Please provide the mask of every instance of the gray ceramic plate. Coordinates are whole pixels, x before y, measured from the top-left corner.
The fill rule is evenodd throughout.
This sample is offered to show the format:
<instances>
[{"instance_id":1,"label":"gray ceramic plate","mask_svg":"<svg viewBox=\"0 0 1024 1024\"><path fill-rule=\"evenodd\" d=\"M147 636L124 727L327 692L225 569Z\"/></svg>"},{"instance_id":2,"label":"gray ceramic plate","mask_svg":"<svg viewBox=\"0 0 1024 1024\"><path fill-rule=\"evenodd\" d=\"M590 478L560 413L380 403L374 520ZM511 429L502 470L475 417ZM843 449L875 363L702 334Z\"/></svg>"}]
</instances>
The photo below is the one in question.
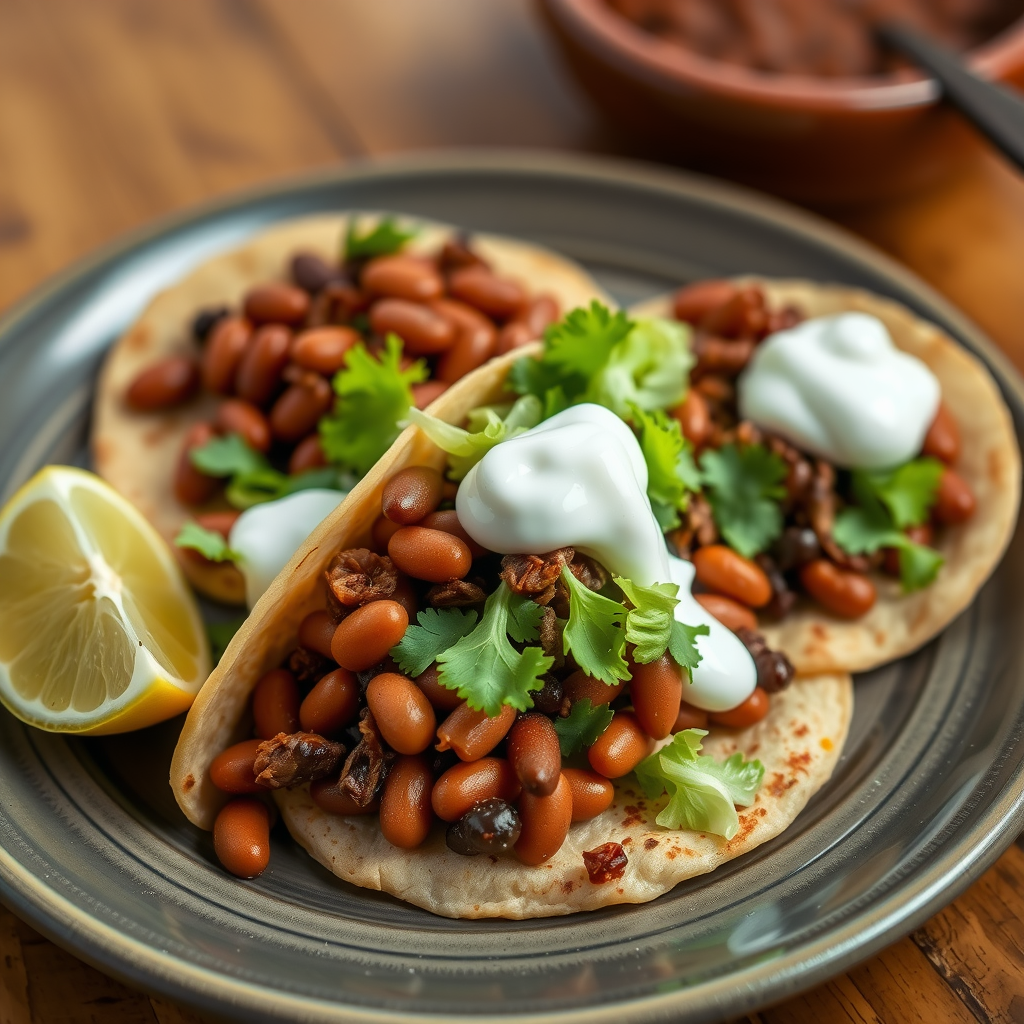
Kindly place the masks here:
<instances>
[{"instance_id":1,"label":"gray ceramic plate","mask_svg":"<svg viewBox=\"0 0 1024 1024\"><path fill-rule=\"evenodd\" d=\"M858 680L853 731L835 777L787 832L754 852L647 905L531 922L453 922L337 881L281 836L268 871L253 883L236 882L214 865L210 839L187 825L171 801L165 774L178 722L121 738L71 741L32 731L0 712L0 897L50 937L114 976L227 1017L255 1020L407 1020L424 1016L494 1015L560 1021L709 1020L744 1011L820 981L898 938L953 898L993 861L1022 826L1024 552L1019 533L1001 567L970 609L926 650ZM508 155L423 159L335 173L236 199L163 224L97 256L33 296L4 321L0 335L0 482L4 497L45 461L84 463L91 388L102 352L154 292L197 260L280 218L339 208L392 209L538 240L582 261L624 303L695 277L750 272L845 282L895 297L944 326L993 368L1020 428L1024 403L1018 379L984 339L933 292L866 247L802 214L717 184L630 166Z\"/></svg>"}]
</instances>

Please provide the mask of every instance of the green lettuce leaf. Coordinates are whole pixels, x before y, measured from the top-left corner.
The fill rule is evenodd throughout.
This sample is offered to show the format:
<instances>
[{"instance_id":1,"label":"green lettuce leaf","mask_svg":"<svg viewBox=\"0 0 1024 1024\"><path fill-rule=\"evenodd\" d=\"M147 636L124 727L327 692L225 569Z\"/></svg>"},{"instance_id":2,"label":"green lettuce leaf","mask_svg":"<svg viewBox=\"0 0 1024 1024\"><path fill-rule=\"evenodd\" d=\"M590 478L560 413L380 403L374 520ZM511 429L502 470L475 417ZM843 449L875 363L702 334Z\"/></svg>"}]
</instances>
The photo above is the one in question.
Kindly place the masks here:
<instances>
[{"instance_id":1,"label":"green lettuce leaf","mask_svg":"<svg viewBox=\"0 0 1024 1024\"><path fill-rule=\"evenodd\" d=\"M692 447L682 434L679 422L660 409L649 413L634 405L631 410L631 418L635 427L639 429L639 442L648 470L648 482L647 493L655 515L664 532L680 524L679 512L686 510L690 491L699 491L701 484L701 476L693 460Z\"/></svg>"},{"instance_id":2,"label":"green lettuce leaf","mask_svg":"<svg viewBox=\"0 0 1024 1024\"><path fill-rule=\"evenodd\" d=\"M739 819L734 805L747 806L752 804L763 779L765 769L759 760L748 761L738 752L723 762L699 753L706 730L690 729L676 734L670 743L641 762L635 770L641 786L649 799L655 800L667 791L670 800L656 818L658 824L671 829L684 829L720 835L729 841L738 833Z\"/></svg>"},{"instance_id":3,"label":"green lettuce leaf","mask_svg":"<svg viewBox=\"0 0 1024 1024\"><path fill-rule=\"evenodd\" d=\"M241 558L241 554L230 548L227 541L220 532L205 529L195 522L189 521L184 524L174 540L175 546L192 549L197 551L209 560L217 562L228 561L236 564Z\"/></svg>"}]
</instances>

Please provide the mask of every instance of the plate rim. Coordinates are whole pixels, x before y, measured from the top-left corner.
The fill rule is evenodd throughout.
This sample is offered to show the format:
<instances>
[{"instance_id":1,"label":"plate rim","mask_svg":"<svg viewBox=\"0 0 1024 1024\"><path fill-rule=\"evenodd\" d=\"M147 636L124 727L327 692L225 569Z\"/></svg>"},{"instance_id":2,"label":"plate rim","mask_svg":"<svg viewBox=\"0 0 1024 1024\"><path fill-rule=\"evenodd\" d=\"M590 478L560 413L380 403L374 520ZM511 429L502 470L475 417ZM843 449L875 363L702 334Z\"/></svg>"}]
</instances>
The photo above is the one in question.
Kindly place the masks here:
<instances>
[{"instance_id":1,"label":"plate rim","mask_svg":"<svg viewBox=\"0 0 1024 1024\"><path fill-rule=\"evenodd\" d=\"M259 184L168 214L114 238L31 289L0 316L0 338L94 272L169 233L226 213L264 205L316 187L371 179L478 174L532 174L639 188L709 203L802 236L880 274L943 315L991 369L999 385L1024 405L1024 382L1007 356L946 298L888 255L816 214L746 188L700 175L624 159L525 150L455 149L360 160ZM1024 826L1024 786L1015 793L1005 784L976 824L984 839L963 851L954 839L920 872L900 882L900 906L894 909L890 893L842 924L772 961L746 968L742 994L728 975L702 983L700 1004L689 1008L697 1019L711 1019L723 1013L742 1013L806 990L846 970L901 938L958 896L995 862ZM331 1019L376 1024L431 1019L429 1014L336 1003L265 988L181 960L134 940L67 901L0 847L0 896L5 904L45 936L108 975L203 1010L255 1014L258 1018L273 1010L273 1019ZM692 989L536 1014L501 1015L512 1024L547 1021L563 1024L618 1024L624 1019L669 1019Z\"/></svg>"}]
</instances>

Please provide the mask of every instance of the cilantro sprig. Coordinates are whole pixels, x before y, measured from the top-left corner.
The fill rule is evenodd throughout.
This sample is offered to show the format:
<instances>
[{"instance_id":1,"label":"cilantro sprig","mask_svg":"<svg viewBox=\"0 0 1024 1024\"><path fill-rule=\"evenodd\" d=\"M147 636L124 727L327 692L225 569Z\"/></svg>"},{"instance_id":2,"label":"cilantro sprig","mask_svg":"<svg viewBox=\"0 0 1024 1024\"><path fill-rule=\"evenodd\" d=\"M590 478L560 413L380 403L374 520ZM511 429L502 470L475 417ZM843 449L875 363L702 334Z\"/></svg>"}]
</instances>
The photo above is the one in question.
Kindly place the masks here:
<instances>
[{"instance_id":1,"label":"cilantro sprig","mask_svg":"<svg viewBox=\"0 0 1024 1024\"><path fill-rule=\"evenodd\" d=\"M347 492L352 482L336 467L327 467L311 470L293 476L274 469L263 455L249 446L240 434L231 434L224 437L216 437L190 451L190 460L195 467L209 476L228 478L224 496L235 509L244 510L257 504L278 499L299 491L314 488L336 489ZM190 533L193 540L198 536L194 533ZM196 547L194 543L182 545Z\"/></svg>"},{"instance_id":2,"label":"cilantro sprig","mask_svg":"<svg viewBox=\"0 0 1024 1024\"><path fill-rule=\"evenodd\" d=\"M649 799L656 800L667 791L670 800L657 816L657 823L669 829L688 829L720 835L729 841L738 833L739 821L735 807L752 805L766 770L759 760L747 761L738 751L723 762L699 753L707 730L689 729L676 734L672 742L640 763L635 770L639 782Z\"/></svg>"},{"instance_id":3,"label":"cilantro sprig","mask_svg":"<svg viewBox=\"0 0 1024 1024\"><path fill-rule=\"evenodd\" d=\"M705 451L700 461L705 492L712 507L715 522L726 542L744 557L750 558L767 548L782 532L783 517L779 502L786 494L782 482L788 473L785 463L780 457L763 446L726 444L719 449Z\"/></svg>"},{"instance_id":4,"label":"cilantro sprig","mask_svg":"<svg viewBox=\"0 0 1024 1024\"><path fill-rule=\"evenodd\" d=\"M321 445L328 460L361 476L366 474L396 439L400 431L399 422L404 419L413 403L412 385L426 380L430 372L422 359L405 369L401 368L402 342L395 334L389 334L379 359L370 354L360 341L347 352L345 367L334 376L333 387L338 397L333 411L319 421Z\"/></svg>"},{"instance_id":5,"label":"cilantro sprig","mask_svg":"<svg viewBox=\"0 0 1024 1024\"><path fill-rule=\"evenodd\" d=\"M379 256L393 254L401 250L418 233L415 229L405 230L399 227L394 219L389 217L381 220L367 231L360 233L358 225L355 219L350 222L345 236L343 248L343 259L347 261L367 259Z\"/></svg>"},{"instance_id":6,"label":"cilantro sprig","mask_svg":"<svg viewBox=\"0 0 1024 1024\"><path fill-rule=\"evenodd\" d=\"M648 470L648 483L647 492L654 514L664 532L680 524L679 513L687 508L690 493L701 488L701 475L693 460L692 446L682 435L680 423L660 409L649 413L633 405L631 417L634 425L639 431L639 442Z\"/></svg>"},{"instance_id":7,"label":"cilantro sprig","mask_svg":"<svg viewBox=\"0 0 1024 1024\"><path fill-rule=\"evenodd\" d=\"M554 728L559 740L562 757L568 757L581 749L592 746L612 721L614 714L608 704L601 704L594 706L589 698L584 698L573 703L567 717L554 719Z\"/></svg>"},{"instance_id":8,"label":"cilantro sprig","mask_svg":"<svg viewBox=\"0 0 1024 1024\"><path fill-rule=\"evenodd\" d=\"M577 580L567 566L562 567L561 578L569 592L569 619L563 632L563 647L566 654L571 652L579 667L587 674L609 685L630 678L629 668L624 658L627 611L623 605L591 590Z\"/></svg>"},{"instance_id":9,"label":"cilantro sprig","mask_svg":"<svg viewBox=\"0 0 1024 1024\"><path fill-rule=\"evenodd\" d=\"M229 561L236 564L241 558L241 554L231 548L221 533L204 528L194 521L187 521L174 539L174 546L196 550L210 561L218 562Z\"/></svg>"},{"instance_id":10,"label":"cilantro sprig","mask_svg":"<svg viewBox=\"0 0 1024 1024\"><path fill-rule=\"evenodd\" d=\"M428 608L418 612L416 625L409 625L400 643L391 649L390 653L405 674L412 677L418 676L442 654L471 632L478 619L477 611L454 608L436 609Z\"/></svg>"},{"instance_id":11,"label":"cilantro sprig","mask_svg":"<svg viewBox=\"0 0 1024 1024\"><path fill-rule=\"evenodd\" d=\"M486 601L482 618L476 627L437 657L439 683L452 689L474 709L483 710L490 717L498 716L504 704L524 711L533 704L530 692L543 688L543 677L555 660L537 646L528 646L539 636L539 625L545 609L526 598L515 595L503 581ZM511 641L527 645L519 652Z\"/></svg>"}]
</instances>

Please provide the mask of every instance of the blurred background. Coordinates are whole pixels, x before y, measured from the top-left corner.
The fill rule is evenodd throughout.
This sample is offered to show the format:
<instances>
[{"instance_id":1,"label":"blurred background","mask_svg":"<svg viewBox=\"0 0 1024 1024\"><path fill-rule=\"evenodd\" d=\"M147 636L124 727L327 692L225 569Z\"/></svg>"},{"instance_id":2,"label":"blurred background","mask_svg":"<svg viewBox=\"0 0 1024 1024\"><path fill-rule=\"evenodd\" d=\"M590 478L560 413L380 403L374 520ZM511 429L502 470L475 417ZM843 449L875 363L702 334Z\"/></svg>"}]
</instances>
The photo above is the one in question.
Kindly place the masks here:
<instances>
[{"instance_id":1,"label":"blurred background","mask_svg":"<svg viewBox=\"0 0 1024 1024\"><path fill-rule=\"evenodd\" d=\"M875 26L896 15L962 52L985 76L1024 83L1024 0L176 0L0 0L0 311L89 250L163 215L251 186L360 159L455 147L519 147L660 161L754 185L816 211L863 236L908 265L966 312L1023 368L1024 182L956 115L937 104L935 88L875 43ZM1024 1019L1024 853L1015 847L973 888L921 930L848 975L756 1018L760 1021L956 1021ZM131 992L59 950L0 907L0 1020L5 1024L95 1021L194 1022L191 1012Z\"/></svg>"}]
</instances>

